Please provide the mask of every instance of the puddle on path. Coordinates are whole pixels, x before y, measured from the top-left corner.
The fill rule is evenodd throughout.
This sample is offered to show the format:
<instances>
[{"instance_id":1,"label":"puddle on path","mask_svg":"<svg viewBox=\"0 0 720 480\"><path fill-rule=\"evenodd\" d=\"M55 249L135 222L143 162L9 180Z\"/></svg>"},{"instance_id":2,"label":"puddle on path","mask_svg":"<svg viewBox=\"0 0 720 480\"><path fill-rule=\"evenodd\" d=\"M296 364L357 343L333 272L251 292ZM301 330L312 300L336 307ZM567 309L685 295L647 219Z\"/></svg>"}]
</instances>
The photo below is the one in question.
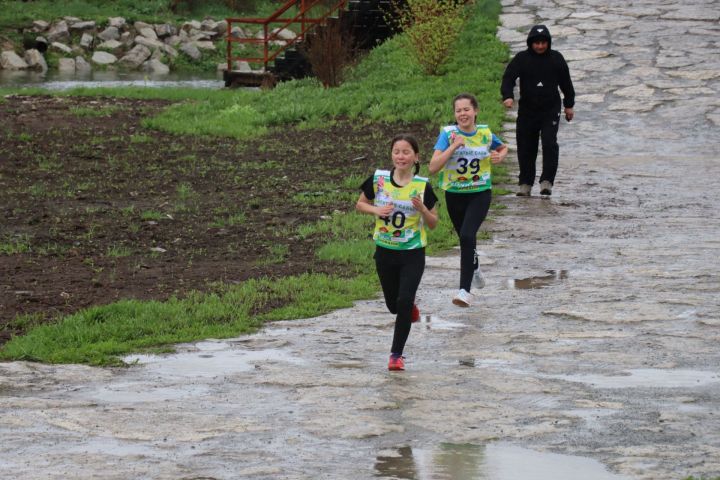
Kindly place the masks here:
<instances>
[{"instance_id":1,"label":"puddle on path","mask_svg":"<svg viewBox=\"0 0 720 480\"><path fill-rule=\"evenodd\" d=\"M486 446L467 444L442 444L434 448L414 448L407 446L392 450L383 451L375 460L375 477L411 480L577 480L581 471L583 480L626 480L626 477L612 474L600 463L592 459L574 456L540 452L505 444L494 444Z\"/></svg>"},{"instance_id":2,"label":"puddle on path","mask_svg":"<svg viewBox=\"0 0 720 480\"><path fill-rule=\"evenodd\" d=\"M187 385L175 388L171 387L156 387L145 382L139 382L135 383L112 383L112 385L104 386L88 393L86 398L105 403L140 403L176 400L188 397L206 395L210 389L204 386L192 385Z\"/></svg>"},{"instance_id":3,"label":"puddle on path","mask_svg":"<svg viewBox=\"0 0 720 480\"><path fill-rule=\"evenodd\" d=\"M553 378L587 384L600 388L638 388L647 387L670 388L688 388L699 387L714 383L720 382L720 374L715 372L692 370L646 369L628 370L626 375L608 376L590 374L584 375L546 375L545 378Z\"/></svg>"},{"instance_id":4,"label":"puddle on path","mask_svg":"<svg viewBox=\"0 0 720 480\"><path fill-rule=\"evenodd\" d=\"M453 322L445 320L440 317L436 315L427 315L422 317L416 325L423 327L426 330L450 330L454 329L465 328L467 325L457 322Z\"/></svg>"},{"instance_id":5,"label":"puddle on path","mask_svg":"<svg viewBox=\"0 0 720 480\"><path fill-rule=\"evenodd\" d=\"M567 279L569 275L568 270L545 270L546 275L537 276L519 279L508 280L508 287L516 289L538 289L547 287L558 284Z\"/></svg>"},{"instance_id":6,"label":"puddle on path","mask_svg":"<svg viewBox=\"0 0 720 480\"><path fill-rule=\"evenodd\" d=\"M254 351L234 349L231 345L223 342L205 342L196 345L199 351L189 352L165 356L153 355L132 355L124 358L125 362L131 364L135 363L143 365L149 372L171 377L213 377L254 370L258 364L281 362L300 364L305 363L299 358L294 357L284 350L276 349L267 349Z\"/></svg>"}]
</instances>

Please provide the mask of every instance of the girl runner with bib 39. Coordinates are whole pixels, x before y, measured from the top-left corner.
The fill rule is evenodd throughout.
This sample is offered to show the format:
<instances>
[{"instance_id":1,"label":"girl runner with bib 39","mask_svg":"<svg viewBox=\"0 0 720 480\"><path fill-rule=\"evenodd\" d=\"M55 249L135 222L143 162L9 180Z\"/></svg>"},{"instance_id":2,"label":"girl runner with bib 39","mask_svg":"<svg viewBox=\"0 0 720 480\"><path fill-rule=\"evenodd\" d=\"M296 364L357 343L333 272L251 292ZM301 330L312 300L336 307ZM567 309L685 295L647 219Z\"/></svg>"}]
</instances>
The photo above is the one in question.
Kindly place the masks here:
<instances>
[{"instance_id":1,"label":"girl runner with bib 39","mask_svg":"<svg viewBox=\"0 0 720 480\"><path fill-rule=\"evenodd\" d=\"M373 236L376 246L374 257L379 278L388 310L396 316L393 340L388 366L391 371L404 370L403 350L411 329L411 323L420 320L420 314L414 300L425 267L425 247L427 243L426 227L434 229L439 218L435 204L437 199L427 178L417 176L419 169L419 148L417 140L412 136L404 134L395 137L391 143L391 154L393 166L392 170L378 170L363 183L356 208L360 212L376 216Z\"/></svg>"},{"instance_id":2,"label":"girl runner with bib 39","mask_svg":"<svg viewBox=\"0 0 720 480\"><path fill-rule=\"evenodd\" d=\"M476 235L489 210L491 199L491 164L499 163L506 157L508 150L499 138L494 135L486 125L477 125L478 100L472 94L464 93L456 96L453 100L453 105L456 125L445 126L441 129L429 167L430 174L439 173L439 185L445 192L447 209L454 228L459 237L461 253L460 262L460 280L459 291L452 301L456 306L469 307L472 301L471 288L474 276L478 283L477 288L483 288L484 282L479 267L476 250Z\"/></svg>"}]
</instances>

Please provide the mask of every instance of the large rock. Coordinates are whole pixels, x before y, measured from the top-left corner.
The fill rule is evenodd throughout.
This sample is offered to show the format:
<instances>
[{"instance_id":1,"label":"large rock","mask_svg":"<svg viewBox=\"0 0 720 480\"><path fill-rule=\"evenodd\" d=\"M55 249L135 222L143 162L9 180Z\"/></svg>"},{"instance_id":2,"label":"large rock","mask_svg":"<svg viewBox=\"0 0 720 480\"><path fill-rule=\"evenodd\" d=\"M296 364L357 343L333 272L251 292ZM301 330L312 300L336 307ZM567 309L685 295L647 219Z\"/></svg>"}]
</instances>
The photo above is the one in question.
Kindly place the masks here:
<instances>
[{"instance_id":1,"label":"large rock","mask_svg":"<svg viewBox=\"0 0 720 480\"><path fill-rule=\"evenodd\" d=\"M100 65L109 65L119 62L116 56L108 52L100 51L95 51L93 54L91 59L93 63Z\"/></svg>"},{"instance_id":2,"label":"large rock","mask_svg":"<svg viewBox=\"0 0 720 480\"><path fill-rule=\"evenodd\" d=\"M124 28L126 24L126 19L122 17L109 17L108 20L109 27L114 27L120 30Z\"/></svg>"},{"instance_id":3,"label":"large rock","mask_svg":"<svg viewBox=\"0 0 720 480\"><path fill-rule=\"evenodd\" d=\"M201 50L216 51L216 48L214 43L210 41L198 41L194 43L197 47L197 48Z\"/></svg>"},{"instance_id":4,"label":"large rock","mask_svg":"<svg viewBox=\"0 0 720 480\"><path fill-rule=\"evenodd\" d=\"M46 36L50 42L66 42L70 40L70 34L67 23L63 20L56 23L51 26Z\"/></svg>"},{"instance_id":5,"label":"large rock","mask_svg":"<svg viewBox=\"0 0 720 480\"><path fill-rule=\"evenodd\" d=\"M137 45L118 61L123 66L130 69L137 69L151 56L151 52L149 48L143 45Z\"/></svg>"},{"instance_id":6,"label":"large rock","mask_svg":"<svg viewBox=\"0 0 720 480\"><path fill-rule=\"evenodd\" d=\"M116 40L111 40L104 42L96 47L96 51L106 51L118 56L122 55L124 48L123 44Z\"/></svg>"},{"instance_id":7,"label":"large rock","mask_svg":"<svg viewBox=\"0 0 720 480\"><path fill-rule=\"evenodd\" d=\"M94 38L91 34L84 32L80 40L80 45L83 49L88 50L92 49L93 44L94 42Z\"/></svg>"},{"instance_id":8,"label":"large rock","mask_svg":"<svg viewBox=\"0 0 720 480\"><path fill-rule=\"evenodd\" d=\"M81 56L77 56L75 59L75 68L78 73L88 73L92 71L92 67L90 63L89 63Z\"/></svg>"},{"instance_id":9,"label":"large rock","mask_svg":"<svg viewBox=\"0 0 720 480\"><path fill-rule=\"evenodd\" d=\"M193 43L185 43L180 46L180 50L187 55L193 60L199 60L203 57L197 46Z\"/></svg>"},{"instance_id":10,"label":"large rock","mask_svg":"<svg viewBox=\"0 0 720 480\"><path fill-rule=\"evenodd\" d=\"M35 49L31 49L26 51L24 55L24 59L30 69L40 70L40 71L44 72L48 70L48 67L45 59L43 55L39 50Z\"/></svg>"},{"instance_id":11,"label":"large rock","mask_svg":"<svg viewBox=\"0 0 720 480\"><path fill-rule=\"evenodd\" d=\"M19 56L13 51L3 51L0 55L0 67L5 70L24 70L29 67L27 63Z\"/></svg>"},{"instance_id":12,"label":"large rock","mask_svg":"<svg viewBox=\"0 0 720 480\"><path fill-rule=\"evenodd\" d=\"M138 32L144 28L152 28L152 25L141 21L137 21L133 23L133 28Z\"/></svg>"},{"instance_id":13,"label":"large rock","mask_svg":"<svg viewBox=\"0 0 720 480\"><path fill-rule=\"evenodd\" d=\"M165 23L167 24L161 24L155 25L155 31L158 37L163 39L177 34L177 29L174 25Z\"/></svg>"},{"instance_id":14,"label":"large rock","mask_svg":"<svg viewBox=\"0 0 720 480\"><path fill-rule=\"evenodd\" d=\"M158 40L158 36L156 32L153 27L147 26L149 27L144 27L138 30L139 35L148 39L154 40Z\"/></svg>"},{"instance_id":15,"label":"large rock","mask_svg":"<svg viewBox=\"0 0 720 480\"><path fill-rule=\"evenodd\" d=\"M135 43L138 45L143 45L151 49L155 49L162 48L165 44L157 38L153 39L143 36L139 35L135 37Z\"/></svg>"},{"instance_id":16,"label":"large rock","mask_svg":"<svg viewBox=\"0 0 720 480\"><path fill-rule=\"evenodd\" d=\"M159 59L151 59L143 64L143 69L148 72L155 74L162 74L164 75L169 73L170 71L169 67L161 62Z\"/></svg>"},{"instance_id":17,"label":"large rock","mask_svg":"<svg viewBox=\"0 0 720 480\"><path fill-rule=\"evenodd\" d=\"M94 21L80 21L75 23L71 24L70 29L72 31L79 31L94 30L96 26L96 22Z\"/></svg>"},{"instance_id":18,"label":"large rock","mask_svg":"<svg viewBox=\"0 0 720 480\"><path fill-rule=\"evenodd\" d=\"M199 21L193 20L192 21L186 22L181 26L181 30L188 32L192 30L196 30L200 31L202 29L202 25Z\"/></svg>"},{"instance_id":19,"label":"large rock","mask_svg":"<svg viewBox=\"0 0 720 480\"><path fill-rule=\"evenodd\" d=\"M118 28L113 26L110 26L98 34L98 38L104 41L114 40L118 40L120 37L120 32Z\"/></svg>"},{"instance_id":20,"label":"large rock","mask_svg":"<svg viewBox=\"0 0 720 480\"><path fill-rule=\"evenodd\" d=\"M36 20L34 21L33 22L33 28L32 26L33 31L38 33L43 32L48 29L50 25L49 22L41 20Z\"/></svg>"},{"instance_id":21,"label":"large rock","mask_svg":"<svg viewBox=\"0 0 720 480\"><path fill-rule=\"evenodd\" d=\"M59 42L52 42L51 47L55 50L62 52L66 54L71 54L73 49L63 43Z\"/></svg>"},{"instance_id":22,"label":"large rock","mask_svg":"<svg viewBox=\"0 0 720 480\"><path fill-rule=\"evenodd\" d=\"M76 61L71 58L60 58L58 61L58 71L61 73L74 73L76 69Z\"/></svg>"}]
</instances>

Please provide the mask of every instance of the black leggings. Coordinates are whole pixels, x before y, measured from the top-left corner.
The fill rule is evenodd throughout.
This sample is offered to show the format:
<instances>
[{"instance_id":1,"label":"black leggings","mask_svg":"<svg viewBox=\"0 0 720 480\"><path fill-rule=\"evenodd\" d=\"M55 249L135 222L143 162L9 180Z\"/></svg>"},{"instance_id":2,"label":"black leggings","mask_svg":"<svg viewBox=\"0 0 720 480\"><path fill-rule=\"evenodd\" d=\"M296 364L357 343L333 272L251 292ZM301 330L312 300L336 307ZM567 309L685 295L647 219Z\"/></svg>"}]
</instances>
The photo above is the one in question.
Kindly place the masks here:
<instances>
[{"instance_id":1,"label":"black leggings","mask_svg":"<svg viewBox=\"0 0 720 480\"><path fill-rule=\"evenodd\" d=\"M447 209L455 230L459 237L461 254L460 263L460 288L470 292L475 265L475 254L477 233L489 210L492 195L490 189L479 192L469 193L461 193L445 192Z\"/></svg>"},{"instance_id":2,"label":"black leggings","mask_svg":"<svg viewBox=\"0 0 720 480\"><path fill-rule=\"evenodd\" d=\"M391 313L396 314L396 318L391 353L401 355L410 332L411 326L411 312L417 290L425 267L425 248L395 251L377 246L374 256L377 272L382 288L387 308Z\"/></svg>"}]
</instances>

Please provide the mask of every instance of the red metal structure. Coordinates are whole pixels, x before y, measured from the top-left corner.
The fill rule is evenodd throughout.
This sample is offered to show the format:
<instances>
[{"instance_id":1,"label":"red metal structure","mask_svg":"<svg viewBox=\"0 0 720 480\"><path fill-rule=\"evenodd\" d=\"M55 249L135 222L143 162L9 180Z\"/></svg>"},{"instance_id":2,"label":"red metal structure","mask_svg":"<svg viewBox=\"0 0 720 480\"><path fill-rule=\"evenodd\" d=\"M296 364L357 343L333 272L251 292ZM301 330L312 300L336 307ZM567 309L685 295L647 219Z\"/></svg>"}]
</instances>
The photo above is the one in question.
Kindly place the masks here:
<instances>
[{"instance_id":1,"label":"red metal structure","mask_svg":"<svg viewBox=\"0 0 720 480\"><path fill-rule=\"evenodd\" d=\"M267 70L268 63L276 59L279 54L295 43L302 41L306 33L316 25L323 23L329 16L346 6L348 0L336 0L331 6L327 8L327 0L289 0L267 18L227 18L227 71L231 73L233 61L240 60L255 63L262 63ZM263 38L233 38L232 33L233 25L248 24L262 25L263 31ZM232 48L234 43L263 45L263 57L247 57L233 56ZM292 25L299 25L299 31L296 31L297 37L289 42L279 38L278 32ZM294 7L298 10L294 16L287 18L280 18ZM324 11L319 7L326 6ZM311 11L317 15L311 15ZM278 24L272 28L272 24ZM270 49L271 43L274 48Z\"/></svg>"}]
</instances>

